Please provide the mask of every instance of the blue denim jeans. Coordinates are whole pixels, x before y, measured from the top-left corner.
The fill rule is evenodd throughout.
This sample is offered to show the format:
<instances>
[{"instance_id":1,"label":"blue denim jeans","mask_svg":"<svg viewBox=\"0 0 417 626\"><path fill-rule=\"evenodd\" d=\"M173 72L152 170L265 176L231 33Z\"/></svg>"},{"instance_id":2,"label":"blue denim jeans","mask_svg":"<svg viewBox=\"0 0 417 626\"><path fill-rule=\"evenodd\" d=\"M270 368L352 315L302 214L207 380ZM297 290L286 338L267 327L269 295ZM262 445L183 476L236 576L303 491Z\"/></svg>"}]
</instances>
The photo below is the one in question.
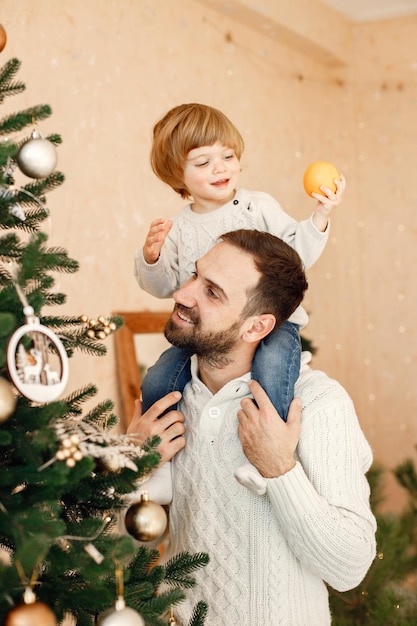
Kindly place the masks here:
<instances>
[{"instance_id":1,"label":"blue denim jeans","mask_svg":"<svg viewBox=\"0 0 417 626\"><path fill-rule=\"evenodd\" d=\"M257 380L266 392L281 418L286 421L290 404L294 396L294 386L300 372L301 344L298 325L286 321L263 340L257 348L253 362L251 375L253 379ZM173 390L182 391L191 378L190 363L191 352L175 347L171 347L162 354L154 365L150 367L142 382L142 400L144 412L159 399ZM169 410L176 408L175 404Z\"/></svg>"}]
</instances>

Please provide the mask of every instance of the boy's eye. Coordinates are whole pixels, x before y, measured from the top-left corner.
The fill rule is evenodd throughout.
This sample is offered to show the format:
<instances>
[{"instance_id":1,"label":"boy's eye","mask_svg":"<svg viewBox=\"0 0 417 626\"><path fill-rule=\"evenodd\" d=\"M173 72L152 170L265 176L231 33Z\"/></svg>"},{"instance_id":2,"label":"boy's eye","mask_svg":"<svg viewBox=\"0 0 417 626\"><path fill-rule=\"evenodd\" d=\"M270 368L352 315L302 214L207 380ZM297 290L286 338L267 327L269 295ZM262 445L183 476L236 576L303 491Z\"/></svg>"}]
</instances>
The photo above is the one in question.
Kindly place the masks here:
<instances>
[{"instance_id":1,"label":"boy's eye","mask_svg":"<svg viewBox=\"0 0 417 626\"><path fill-rule=\"evenodd\" d=\"M234 158L235 154L233 153L229 154L226 154L224 158L226 159L230 159Z\"/></svg>"},{"instance_id":2,"label":"boy's eye","mask_svg":"<svg viewBox=\"0 0 417 626\"><path fill-rule=\"evenodd\" d=\"M196 167L203 167L207 165L208 165L208 161L207 160L205 161L200 163L196 163Z\"/></svg>"}]
</instances>

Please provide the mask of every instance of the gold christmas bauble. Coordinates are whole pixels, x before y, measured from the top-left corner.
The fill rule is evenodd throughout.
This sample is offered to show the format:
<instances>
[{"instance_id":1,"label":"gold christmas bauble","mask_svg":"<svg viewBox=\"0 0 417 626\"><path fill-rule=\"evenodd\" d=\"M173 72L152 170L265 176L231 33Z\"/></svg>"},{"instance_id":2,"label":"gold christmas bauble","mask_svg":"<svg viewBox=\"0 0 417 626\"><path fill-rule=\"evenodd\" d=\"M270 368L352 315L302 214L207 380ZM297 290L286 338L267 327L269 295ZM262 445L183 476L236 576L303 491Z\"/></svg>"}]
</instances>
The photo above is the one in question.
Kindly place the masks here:
<instances>
[{"instance_id":1,"label":"gold christmas bauble","mask_svg":"<svg viewBox=\"0 0 417 626\"><path fill-rule=\"evenodd\" d=\"M16 403L16 397L11 386L6 379L0 377L0 423L5 422L13 413L15 409Z\"/></svg>"},{"instance_id":2,"label":"gold christmas bauble","mask_svg":"<svg viewBox=\"0 0 417 626\"><path fill-rule=\"evenodd\" d=\"M167 516L163 507L155 502L149 500L147 493L143 492L140 501L132 504L127 511L125 518L125 525L128 532L136 539L142 542L148 542L153 541L162 536L166 529L167 525Z\"/></svg>"},{"instance_id":3,"label":"gold christmas bauble","mask_svg":"<svg viewBox=\"0 0 417 626\"><path fill-rule=\"evenodd\" d=\"M42 602L37 601L27 604L24 603L10 610L7 615L4 626L57 626L57 624L55 616L51 609L45 604Z\"/></svg>"},{"instance_id":4,"label":"gold christmas bauble","mask_svg":"<svg viewBox=\"0 0 417 626\"><path fill-rule=\"evenodd\" d=\"M129 607L125 607L119 610L115 609L109 610L100 617L98 621L98 626L145 626L145 623L142 617L133 609Z\"/></svg>"},{"instance_id":5,"label":"gold christmas bauble","mask_svg":"<svg viewBox=\"0 0 417 626\"><path fill-rule=\"evenodd\" d=\"M37 179L44 178L52 174L55 169L57 162L57 153L54 145L49 140L42 138L38 132L34 131L30 140L29 140L22 145L16 157L17 164L22 172L29 177Z\"/></svg>"}]
</instances>

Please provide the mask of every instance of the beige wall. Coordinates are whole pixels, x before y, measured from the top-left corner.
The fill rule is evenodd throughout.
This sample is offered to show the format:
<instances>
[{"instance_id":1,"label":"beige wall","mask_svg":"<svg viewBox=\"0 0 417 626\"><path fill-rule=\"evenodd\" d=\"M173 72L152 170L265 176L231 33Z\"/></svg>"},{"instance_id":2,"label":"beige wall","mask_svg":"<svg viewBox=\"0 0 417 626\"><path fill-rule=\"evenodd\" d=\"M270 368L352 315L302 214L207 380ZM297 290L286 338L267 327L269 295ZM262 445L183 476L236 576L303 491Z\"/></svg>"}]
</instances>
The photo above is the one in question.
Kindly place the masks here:
<instances>
[{"instance_id":1,"label":"beige wall","mask_svg":"<svg viewBox=\"0 0 417 626\"><path fill-rule=\"evenodd\" d=\"M132 275L133 253L142 244L150 219L175 213L183 202L153 176L148 161L152 123L170 107L185 101L201 101L223 109L241 130L246 141L241 185L264 190L274 195L288 212L301 219L310 215L313 204L302 189L302 175L309 162L318 159L334 160L349 180L344 202L333 217L330 244L310 275L310 290L305 304L312 317L305 334L319 348L314 363L341 381L352 395L364 429L374 449L375 458L391 466L414 454L417 442L416 397L416 349L414 322L417 295L415 274L416 204L415 168L417 77L417 16L373 24L353 25L315 0L270 0L262 3L262 16L251 1L181 0L2 0L0 20L9 35L0 63L17 56L23 63L18 78L28 85L25 94L6 100L2 113L46 101L55 114L40 126L41 133L59 132L65 141L59 149L59 168L67 176L64 186L50 195L51 220L47 226L51 243L65 247L82 265L79 274L59 277L59 288L69 294L65 314L107 315L115 310L170 309L171 300L161 302L140 291ZM118 398L112 339L108 340L108 358L74 357L70 362L71 373L68 392L92 381L99 386L99 398ZM388 492L390 507L399 506L399 491L392 483Z\"/></svg>"}]
</instances>

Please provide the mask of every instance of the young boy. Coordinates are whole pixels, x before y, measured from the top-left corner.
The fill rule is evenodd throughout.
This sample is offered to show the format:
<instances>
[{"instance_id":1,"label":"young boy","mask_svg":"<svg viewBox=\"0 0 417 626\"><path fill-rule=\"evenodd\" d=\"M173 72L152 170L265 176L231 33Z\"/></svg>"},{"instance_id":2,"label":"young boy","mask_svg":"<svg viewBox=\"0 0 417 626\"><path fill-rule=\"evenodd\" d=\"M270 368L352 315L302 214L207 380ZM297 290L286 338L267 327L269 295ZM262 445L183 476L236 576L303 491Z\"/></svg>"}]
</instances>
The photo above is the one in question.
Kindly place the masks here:
<instances>
[{"instance_id":1,"label":"young boy","mask_svg":"<svg viewBox=\"0 0 417 626\"><path fill-rule=\"evenodd\" d=\"M296 250L308 269L321 254L328 239L330 213L341 201L345 186L344 176L335 180L336 193L325 187L321 188L323 194L312 194L317 203L311 218L298 222L289 216L271 196L263 192L246 190L238 187L240 171L240 159L244 149L244 142L238 130L221 111L206 105L193 103L176 106L154 125L151 163L154 173L183 198L193 200L171 219L157 219L152 222L144 244L135 257L135 273L140 287L156 297L167 298L195 273L195 262L211 248L223 233L238 229L253 229L269 232L281 238ZM251 374L264 388L282 419L286 420L289 407L300 370L301 344L298 330L309 321L305 312L300 306L291 317L263 341L256 353ZM155 365L149 369L142 386L143 411L147 410L156 400L173 390L181 391L190 379L190 354L179 348L173 347L163 353ZM149 498L166 505L171 499L171 485L170 464L166 463L146 482ZM236 469L235 476L241 484L259 495L265 494L266 482L253 466L248 464ZM198 319L194 327L198 332Z\"/></svg>"}]
</instances>

